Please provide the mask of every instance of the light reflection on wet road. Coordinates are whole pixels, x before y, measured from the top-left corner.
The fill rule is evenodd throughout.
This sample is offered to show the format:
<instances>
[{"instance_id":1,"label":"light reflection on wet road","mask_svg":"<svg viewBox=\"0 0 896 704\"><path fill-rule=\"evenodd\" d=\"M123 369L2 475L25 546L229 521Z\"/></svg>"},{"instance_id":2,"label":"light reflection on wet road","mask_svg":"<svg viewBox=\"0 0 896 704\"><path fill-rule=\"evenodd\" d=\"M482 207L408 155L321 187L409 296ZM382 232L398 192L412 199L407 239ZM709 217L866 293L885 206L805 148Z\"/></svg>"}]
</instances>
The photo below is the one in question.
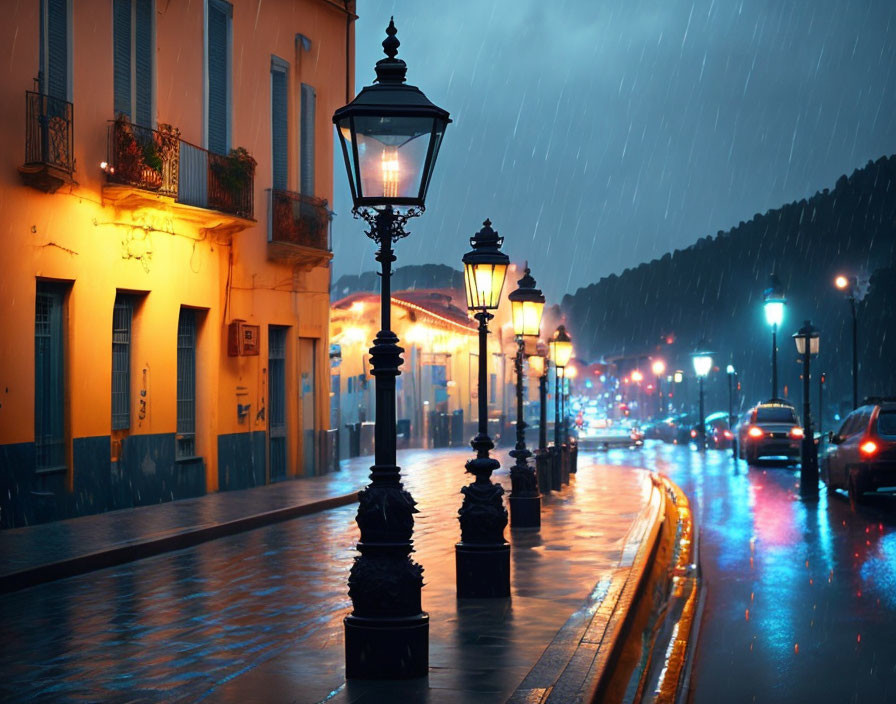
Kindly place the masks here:
<instances>
[{"instance_id":1,"label":"light reflection on wet road","mask_svg":"<svg viewBox=\"0 0 896 704\"><path fill-rule=\"evenodd\" d=\"M853 512L844 494L828 495L822 484L817 503L800 501L798 490L799 469L776 466L748 467L720 451L708 451L705 457L687 447L650 443L641 450L615 450L597 455L597 462L652 468L668 474L688 494L698 518L701 560L706 588L706 604L694 671L692 700L698 704L725 702L896 702L896 495L873 495Z\"/></svg>"}]
</instances>

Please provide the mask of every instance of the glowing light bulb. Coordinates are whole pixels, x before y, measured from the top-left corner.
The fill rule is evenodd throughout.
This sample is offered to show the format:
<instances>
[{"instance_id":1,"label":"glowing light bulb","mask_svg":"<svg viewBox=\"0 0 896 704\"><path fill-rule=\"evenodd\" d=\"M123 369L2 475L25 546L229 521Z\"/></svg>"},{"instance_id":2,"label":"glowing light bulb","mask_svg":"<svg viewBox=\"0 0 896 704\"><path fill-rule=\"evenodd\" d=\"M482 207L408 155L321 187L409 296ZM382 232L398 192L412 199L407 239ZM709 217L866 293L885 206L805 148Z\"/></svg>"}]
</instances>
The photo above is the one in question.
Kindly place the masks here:
<instances>
[{"instance_id":1,"label":"glowing light bulb","mask_svg":"<svg viewBox=\"0 0 896 704\"><path fill-rule=\"evenodd\" d=\"M400 172L397 151L393 148L385 148L382 153L381 161L383 192L384 197L394 198L398 197Z\"/></svg>"}]
</instances>

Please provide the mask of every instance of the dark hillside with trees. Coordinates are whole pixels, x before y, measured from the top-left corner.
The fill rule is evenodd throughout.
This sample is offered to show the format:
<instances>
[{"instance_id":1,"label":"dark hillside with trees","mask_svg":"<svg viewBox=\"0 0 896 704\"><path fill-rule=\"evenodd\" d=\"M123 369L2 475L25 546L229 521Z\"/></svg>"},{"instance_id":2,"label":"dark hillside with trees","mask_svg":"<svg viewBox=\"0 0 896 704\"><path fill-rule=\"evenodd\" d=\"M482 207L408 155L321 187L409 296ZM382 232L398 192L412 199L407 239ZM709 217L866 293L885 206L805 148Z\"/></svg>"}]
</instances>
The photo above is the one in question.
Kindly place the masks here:
<instances>
[{"instance_id":1,"label":"dark hillside with trees","mask_svg":"<svg viewBox=\"0 0 896 704\"><path fill-rule=\"evenodd\" d=\"M821 332L820 369L827 372L828 400L848 402L851 394L851 320L848 303L832 282L837 273L857 273L869 280L868 292L858 306L859 329L860 395L896 394L896 157L884 157L840 178L832 189L753 217L728 231L699 239L694 245L609 277L564 297L562 307L577 346L577 354L589 360L616 355L660 354L679 368L692 372L688 355L704 337L723 373L714 372L708 383L714 407L727 406L724 368L730 361L740 372L747 404L770 395L770 362L771 336L762 311L762 293L773 270L784 284L788 304L779 340L779 375L791 401L800 402L799 373L792 335L808 317ZM813 379L813 403L817 402L817 385Z\"/></svg>"}]
</instances>

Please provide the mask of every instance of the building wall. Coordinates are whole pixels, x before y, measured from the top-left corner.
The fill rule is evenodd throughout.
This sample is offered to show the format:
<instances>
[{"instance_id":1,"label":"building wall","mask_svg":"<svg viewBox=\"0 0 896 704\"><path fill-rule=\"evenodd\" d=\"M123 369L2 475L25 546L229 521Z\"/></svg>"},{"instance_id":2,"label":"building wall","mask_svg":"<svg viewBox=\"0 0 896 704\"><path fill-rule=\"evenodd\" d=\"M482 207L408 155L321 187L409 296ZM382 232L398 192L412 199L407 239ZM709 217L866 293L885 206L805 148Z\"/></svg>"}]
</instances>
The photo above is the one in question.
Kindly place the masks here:
<instances>
[{"instance_id":1,"label":"building wall","mask_svg":"<svg viewBox=\"0 0 896 704\"><path fill-rule=\"evenodd\" d=\"M15 169L23 164L25 137L24 97L39 69L40 0L32 0L10 7L0 32L7 50L8 77L0 86L5 110L0 112L5 167L0 174L4 219L4 254L0 267L0 387L0 525L5 527L253 485L266 482L268 325L288 326L286 351L287 477L322 471L303 462L299 381L311 364L299 368L300 337L316 340L316 434L328 428L328 257L272 256L268 244L267 190L272 186L270 58L273 54L289 62L289 190L299 190L299 86L304 82L316 88L314 196L332 202L333 156L331 114L346 101L346 55L354 42L351 20L346 44L346 13L326 0L235 0L232 8L232 146L244 146L258 162L254 181L254 221L232 217L209 209L185 206L133 189L110 186L100 164L107 159L107 126L113 118L112 0L79 0L71 4L70 53L75 181L50 194L25 185ZM155 122L174 124L186 142L205 147L204 30L208 1L188 3L155 1ZM43 474L35 472L35 301L38 280L62 281L67 288L64 325L66 461L64 470ZM197 309L196 459L175 462L178 315L182 306ZM135 293L130 372L131 422L128 431L111 431L112 310L117 291ZM228 323L240 319L260 326L260 355L228 357ZM249 405L248 414L237 414L238 405ZM310 38L310 50L295 37Z\"/></svg>"}]
</instances>

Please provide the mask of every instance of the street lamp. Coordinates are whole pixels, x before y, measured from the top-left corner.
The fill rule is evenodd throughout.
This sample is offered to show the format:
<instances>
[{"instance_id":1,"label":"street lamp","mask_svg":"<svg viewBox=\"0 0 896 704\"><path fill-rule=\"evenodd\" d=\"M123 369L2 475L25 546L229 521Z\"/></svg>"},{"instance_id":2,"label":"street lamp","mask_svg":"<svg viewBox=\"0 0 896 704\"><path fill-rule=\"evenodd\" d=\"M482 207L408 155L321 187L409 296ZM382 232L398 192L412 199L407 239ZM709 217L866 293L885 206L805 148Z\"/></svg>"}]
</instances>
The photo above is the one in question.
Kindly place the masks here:
<instances>
[{"instance_id":1,"label":"street lamp","mask_svg":"<svg viewBox=\"0 0 896 704\"><path fill-rule=\"evenodd\" d=\"M561 422L562 416L560 382L566 366L572 357L573 351L571 340L564 325L560 325L549 343L550 355L557 371L555 378L555 446L559 449L561 445Z\"/></svg>"},{"instance_id":2,"label":"street lamp","mask_svg":"<svg viewBox=\"0 0 896 704\"><path fill-rule=\"evenodd\" d=\"M802 358L803 368L803 435L801 443L801 464L800 481L801 493L808 495L816 494L818 490L818 460L812 424L810 401L810 360L812 355L817 355L819 351L819 333L812 325L810 321L806 320L803 326L793 337L799 354Z\"/></svg>"},{"instance_id":3,"label":"street lamp","mask_svg":"<svg viewBox=\"0 0 896 704\"><path fill-rule=\"evenodd\" d=\"M697 351L692 354L692 360L695 373L698 378L699 390L699 425L700 447L701 451L705 451L706 447L705 426L704 392L704 380L711 369L712 365L712 358L710 353L705 351Z\"/></svg>"},{"instance_id":4,"label":"street lamp","mask_svg":"<svg viewBox=\"0 0 896 704\"><path fill-rule=\"evenodd\" d=\"M845 292L850 305L852 320L852 364L853 408L858 408L858 371L857 348L857 313L856 304L857 282L856 277L849 277L842 275L838 275L834 282L836 287L840 290Z\"/></svg>"},{"instance_id":5,"label":"street lamp","mask_svg":"<svg viewBox=\"0 0 896 704\"><path fill-rule=\"evenodd\" d=\"M545 344L538 340L536 354L529 357L529 368L532 375L538 377L539 391L539 445L536 454L536 464L540 490L543 492L552 490L551 463L551 456L548 451L547 446L547 379L549 362L547 358L548 350Z\"/></svg>"},{"instance_id":6,"label":"street lamp","mask_svg":"<svg viewBox=\"0 0 896 704\"><path fill-rule=\"evenodd\" d=\"M734 409L734 397L736 370L732 364L728 364L726 370L728 385L729 404L728 425L732 440L732 456L737 459L737 437L734 433L735 420Z\"/></svg>"},{"instance_id":7,"label":"street lamp","mask_svg":"<svg viewBox=\"0 0 896 704\"><path fill-rule=\"evenodd\" d=\"M783 321L784 309L786 302L782 284L776 274L772 273L769 278L769 285L764 292L764 309L767 323L772 327L772 400L777 399L778 391L777 358L777 331Z\"/></svg>"},{"instance_id":8,"label":"street lamp","mask_svg":"<svg viewBox=\"0 0 896 704\"><path fill-rule=\"evenodd\" d=\"M657 417L660 417L663 413L663 402L661 382L666 369L666 365L664 361L659 358L652 363L652 371L656 379L657 397Z\"/></svg>"},{"instance_id":9,"label":"street lamp","mask_svg":"<svg viewBox=\"0 0 896 704\"><path fill-rule=\"evenodd\" d=\"M507 597L510 593L510 545L505 541L503 533L509 519L502 500L503 488L491 481L491 473L501 465L488 452L495 447L488 434L488 420L487 347L488 321L494 317L490 311L498 307L509 260L500 250L503 240L486 219L482 229L470 240L472 248L463 258L467 305L479 323L478 433L470 444L478 455L466 463L466 471L476 476L475 482L460 489L464 497L459 513L461 540L456 546L456 580L458 597Z\"/></svg>"},{"instance_id":10,"label":"street lamp","mask_svg":"<svg viewBox=\"0 0 896 704\"><path fill-rule=\"evenodd\" d=\"M517 415L516 446L510 454L516 461L510 472L512 488L509 500L511 528L540 528L540 516L541 498L538 491L537 478L534 468L527 461L532 454L525 445L525 424L523 409L523 366L527 339L532 345L537 341L545 300L527 266L524 275L518 282L518 288L508 295L511 305L514 332L517 342L517 353L515 358Z\"/></svg>"},{"instance_id":11,"label":"street lamp","mask_svg":"<svg viewBox=\"0 0 896 704\"><path fill-rule=\"evenodd\" d=\"M402 347L391 329L391 266L394 259L393 242L409 234L403 229L407 221L423 211L425 198L444 131L450 121L449 114L429 101L417 87L405 85L406 63L396 57L399 44L394 23L390 20L383 46L386 57L376 63L376 84L364 87L352 102L338 109L333 116L340 139L353 201L353 214L364 219L370 227L366 234L380 246L375 257L381 265L381 327L370 350L372 373L376 380L375 457L368 487L359 493L357 520L361 537L348 581L353 610L345 619L345 677L367 679L404 679L427 675L429 618L421 606L422 567L411 560L415 502L402 485L396 458L396 377L400 372Z\"/></svg>"}]
</instances>

